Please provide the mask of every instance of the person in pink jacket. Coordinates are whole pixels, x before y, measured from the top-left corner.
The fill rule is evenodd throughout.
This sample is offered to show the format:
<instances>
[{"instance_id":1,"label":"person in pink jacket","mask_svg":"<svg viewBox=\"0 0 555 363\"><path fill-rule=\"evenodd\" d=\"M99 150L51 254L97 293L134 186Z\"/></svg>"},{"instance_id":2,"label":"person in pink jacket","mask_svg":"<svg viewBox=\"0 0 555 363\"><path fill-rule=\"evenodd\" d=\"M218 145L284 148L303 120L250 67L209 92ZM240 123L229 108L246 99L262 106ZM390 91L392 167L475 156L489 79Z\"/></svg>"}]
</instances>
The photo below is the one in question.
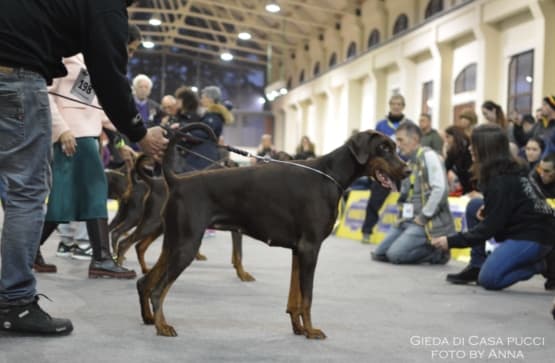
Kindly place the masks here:
<instances>
[{"instance_id":1,"label":"person in pink jacket","mask_svg":"<svg viewBox=\"0 0 555 363\"><path fill-rule=\"evenodd\" d=\"M52 120L53 159L52 166L52 186L47 205L47 212L41 238L42 245L59 224L74 221L85 221L92 251L92 258L89 267L89 278L105 277L118 278L135 278L136 273L118 265L113 261L110 251L107 217L107 184L100 152L99 137L102 131L103 122L109 122L98 103L88 75L82 53L62 61L69 72L66 77L55 80L49 89ZM36 271L55 272L55 266L44 263L39 247L35 264ZM68 252L70 247L61 242L57 252Z\"/></svg>"}]
</instances>

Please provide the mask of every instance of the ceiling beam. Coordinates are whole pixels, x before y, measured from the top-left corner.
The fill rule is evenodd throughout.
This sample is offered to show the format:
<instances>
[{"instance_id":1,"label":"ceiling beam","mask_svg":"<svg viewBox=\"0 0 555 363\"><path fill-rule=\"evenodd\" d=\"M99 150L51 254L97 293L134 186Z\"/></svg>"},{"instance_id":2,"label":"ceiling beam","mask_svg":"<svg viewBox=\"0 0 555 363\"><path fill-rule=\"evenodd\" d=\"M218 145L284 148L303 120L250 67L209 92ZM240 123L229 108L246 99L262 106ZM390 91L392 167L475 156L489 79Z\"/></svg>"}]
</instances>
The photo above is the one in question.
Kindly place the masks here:
<instances>
[{"instance_id":1,"label":"ceiling beam","mask_svg":"<svg viewBox=\"0 0 555 363\"><path fill-rule=\"evenodd\" d=\"M282 0L279 2L292 5L302 7L313 9L319 11L330 13L337 15L343 15L341 16L351 15L355 15L355 12L353 8L353 11L339 10L338 9L325 7L321 5L314 5L307 2L296 1L292 0Z\"/></svg>"},{"instance_id":2,"label":"ceiling beam","mask_svg":"<svg viewBox=\"0 0 555 363\"><path fill-rule=\"evenodd\" d=\"M196 37L189 36L178 34L174 35L170 35L162 32L150 31L141 31L141 33L147 36L155 36L167 38L175 38L198 43L201 44L208 44L216 46L220 48L220 49L224 48L229 50L233 49L247 53L257 54L259 55L266 56L266 51L257 49L244 47L235 45L231 43L223 43L218 41Z\"/></svg>"},{"instance_id":3,"label":"ceiling beam","mask_svg":"<svg viewBox=\"0 0 555 363\"><path fill-rule=\"evenodd\" d=\"M242 21L227 19L223 19L213 16L194 12L190 12L186 15L179 12L179 10L146 8L142 7L130 7L127 12L134 13L149 13L168 14L172 14L176 16L181 15L185 17L194 17L206 20L217 21L233 25L242 26L247 26L253 29L258 29L265 32L272 33L286 37L296 38L307 41L310 40L310 36L301 34L298 32L293 32L285 30L277 29L274 27L268 25L264 26L256 24L246 24Z\"/></svg>"},{"instance_id":4,"label":"ceiling beam","mask_svg":"<svg viewBox=\"0 0 555 363\"><path fill-rule=\"evenodd\" d=\"M227 1L224 6L221 1L213 0L194 0L195 3L202 3L220 7L237 11L243 13L248 13L264 17L268 17L280 21L284 21L302 25L306 26L307 25L321 29L325 28L327 24L310 21L306 19L296 19L291 16L279 15L276 13L270 13L264 10L249 9L245 7L237 6L229 4Z\"/></svg>"},{"instance_id":5,"label":"ceiling beam","mask_svg":"<svg viewBox=\"0 0 555 363\"><path fill-rule=\"evenodd\" d=\"M169 47L173 47L185 50L206 54L214 56L219 59L220 53L206 49L194 47L177 43L174 43L166 41L160 44ZM247 62L253 64L264 66L268 63L264 61L255 60L248 58L234 55L233 61Z\"/></svg>"}]
</instances>

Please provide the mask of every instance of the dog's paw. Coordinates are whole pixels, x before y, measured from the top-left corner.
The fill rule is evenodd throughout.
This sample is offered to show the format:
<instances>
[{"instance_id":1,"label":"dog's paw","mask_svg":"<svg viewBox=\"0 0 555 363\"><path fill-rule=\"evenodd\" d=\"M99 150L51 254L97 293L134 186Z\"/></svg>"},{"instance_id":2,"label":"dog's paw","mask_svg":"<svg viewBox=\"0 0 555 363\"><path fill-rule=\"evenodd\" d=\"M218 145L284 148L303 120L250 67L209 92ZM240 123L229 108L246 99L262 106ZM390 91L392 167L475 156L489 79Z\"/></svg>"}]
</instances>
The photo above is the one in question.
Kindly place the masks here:
<instances>
[{"instance_id":1,"label":"dog's paw","mask_svg":"<svg viewBox=\"0 0 555 363\"><path fill-rule=\"evenodd\" d=\"M250 282L255 281L255 279L252 275L247 272L242 272L244 273L237 273L238 276L241 281L246 282Z\"/></svg>"},{"instance_id":2,"label":"dog's paw","mask_svg":"<svg viewBox=\"0 0 555 363\"><path fill-rule=\"evenodd\" d=\"M200 253L197 253L196 257L194 258L199 261L203 261L207 260L207 257L204 255Z\"/></svg>"},{"instance_id":3,"label":"dog's paw","mask_svg":"<svg viewBox=\"0 0 555 363\"><path fill-rule=\"evenodd\" d=\"M165 324L157 326L156 325L157 335L172 337L176 337L177 336L177 332L176 331L172 326Z\"/></svg>"},{"instance_id":4,"label":"dog's paw","mask_svg":"<svg viewBox=\"0 0 555 363\"><path fill-rule=\"evenodd\" d=\"M305 333L306 338L311 339L325 339L326 337L326 336L322 330L318 329L314 329L306 330L305 328Z\"/></svg>"}]
</instances>

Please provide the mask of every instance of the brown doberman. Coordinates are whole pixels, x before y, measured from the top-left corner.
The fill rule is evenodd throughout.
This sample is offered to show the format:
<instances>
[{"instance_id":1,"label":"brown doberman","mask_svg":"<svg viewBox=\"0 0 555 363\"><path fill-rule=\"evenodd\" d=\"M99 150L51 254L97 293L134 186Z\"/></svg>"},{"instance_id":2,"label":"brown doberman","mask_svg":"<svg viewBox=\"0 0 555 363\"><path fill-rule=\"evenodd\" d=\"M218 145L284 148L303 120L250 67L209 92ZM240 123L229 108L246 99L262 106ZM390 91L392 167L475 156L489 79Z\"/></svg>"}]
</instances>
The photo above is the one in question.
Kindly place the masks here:
<instances>
[{"instance_id":1,"label":"brown doberman","mask_svg":"<svg viewBox=\"0 0 555 363\"><path fill-rule=\"evenodd\" d=\"M342 146L328 154L312 160L295 162L298 166L283 162L273 162L235 169L226 169L200 172L181 177L174 174L169 167L174 157L175 137L171 140L162 166L169 192L164 214L164 237L161 255L152 270L137 281L142 317L145 324L154 324L159 335L176 336L176 330L166 322L163 312L163 302L172 284L193 259L199 247L204 230L208 227L240 231L271 246L290 248L292 252L291 280L287 308L294 333L311 338L325 338L324 332L312 326L311 311L314 273L321 244L332 230L337 215L338 203L343 191L357 178L364 175L373 177L386 187L390 188L409 174L409 167L396 155L396 145L391 139L380 133L369 131L355 134Z\"/></svg>"},{"instance_id":2,"label":"brown doberman","mask_svg":"<svg viewBox=\"0 0 555 363\"><path fill-rule=\"evenodd\" d=\"M117 256L117 261L120 266L123 262L125 254L134 243L140 266L144 274L149 271L144 258L145 253L148 248L156 238L163 234L163 226L161 212L167 196L167 189L163 178L150 176L145 171L145 164L152 160L145 155L141 155L137 160L134 167L139 177L148 185L148 190L144 197L141 217L132 233L118 242L117 247L114 251ZM245 271L242 262L242 233L235 231L231 231L232 237L232 264L238 276L241 281L254 281L255 279L251 274ZM202 255L197 253L196 259L207 259Z\"/></svg>"}]
</instances>

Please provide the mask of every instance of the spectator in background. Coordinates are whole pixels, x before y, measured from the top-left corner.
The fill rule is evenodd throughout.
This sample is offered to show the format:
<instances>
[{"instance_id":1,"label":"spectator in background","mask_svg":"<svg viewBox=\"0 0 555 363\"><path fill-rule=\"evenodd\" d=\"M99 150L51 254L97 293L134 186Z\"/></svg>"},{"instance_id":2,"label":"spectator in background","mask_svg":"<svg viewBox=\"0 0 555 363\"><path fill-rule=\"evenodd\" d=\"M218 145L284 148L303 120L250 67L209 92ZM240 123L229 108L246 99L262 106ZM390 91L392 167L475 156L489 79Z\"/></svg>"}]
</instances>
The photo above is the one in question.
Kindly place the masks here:
<instances>
[{"instance_id":1,"label":"spectator in background","mask_svg":"<svg viewBox=\"0 0 555 363\"><path fill-rule=\"evenodd\" d=\"M448 188L445 170L440 156L429 148L421 146L420 142L422 134L418 126L411 122L407 121L400 124L396 131L396 141L401 155L407 159L412 172L410 176L404 179L401 185L400 195L398 203L401 211L401 217L395 226L391 228L384 239L371 255L374 260L399 264L413 264L418 263L445 264L449 259L449 253L433 247L429 243L431 237L451 233L455 231L453 219L448 204Z\"/></svg>"},{"instance_id":2,"label":"spectator in background","mask_svg":"<svg viewBox=\"0 0 555 363\"><path fill-rule=\"evenodd\" d=\"M455 120L454 125L464 130L465 133L470 137L472 130L477 124L477 116L473 109L469 108L462 111L458 118Z\"/></svg>"},{"instance_id":3,"label":"spectator in background","mask_svg":"<svg viewBox=\"0 0 555 363\"><path fill-rule=\"evenodd\" d=\"M509 123L505 116L505 115L501 106L490 100L483 102L481 109L483 115L487 122L492 123L499 125L503 129L507 130L509 126Z\"/></svg>"},{"instance_id":4,"label":"spectator in background","mask_svg":"<svg viewBox=\"0 0 555 363\"><path fill-rule=\"evenodd\" d=\"M531 171L531 178L535 181L546 198L555 199L555 153L550 153L543 157L536 168Z\"/></svg>"},{"instance_id":5,"label":"spectator in background","mask_svg":"<svg viewBox=\"0 0 555 363\"><path fill-rule=\"evenodd\" d=\"M511 114L511 121L513 125L513 133L512 137L519 150L523 150L525 148L526 144L532 135L532 130L535 124L535 120L533 116L529 114L523 115L518 114L515 110Z\"/></svg>"},{"instance_id":6,"label":"spectator in background","mask_svg":"<svg viewBox=\"0 0 555 363\"><path fill-rule=\"evenodd\" d=\"M258 148L257 152L257 156L264 157L277 158L277 149L276 151L273 145L272 138L273 137L269 134L263 134L261 137L261 142ZM254 164L258 161L256 159L252 159L250 164Z\"/></svg>"},{"instance_id":7,"label":"spectator in background","mask_svg":"<svg viewBox=\"0 0 555 363\"><path fill-rule=\"evenodd\" d=\"M389 194L389 189L384 188L379 182L371 182L370 187L371 194L367 203L365 219L362 226L363 243L370 243L372 230L378 221L378 213ZM399 94L394 94L389 100L389 106L390 110L385 119L379 120L376 126L376 130L394 139L395 139L395 132L398 126L404 121L410 121L405 116L403 112L405 107L405 100L403 96Z\"/></svg>"},{"instance_id":8,"label":"spectator in background","mask_svg":"<svg viewBox=\"0 0 555 363\"><path fill-rule=\"evenodd\" d=\"M551 95L544 98L542 106L542 114L544 118L544 123L538 123L537 128L534 133L534 134L539 136L543 138L546 143L546 152L549 153L555 152L555 96Z\"/></svg>"},{"instance_id":9,"label":"spectator in background","mask_svg":"<svg viewBox=\"0 0 555 363\"><path fill-rule=\"evenodd\" d=\"M471 180L471 174L470 169L472 165L472 161L469 149L470 143L470 138L461 127L451 126L445 130L446 148L445 166L447 173L447 177L450 185L454 186L456 179L460 185L460 190L456 190L459 188L451 188L451 191L457 194L467 194L471 192L475 189Z\"/></svg>"},{"instance_id":10,"label":"spectator in background","mask_svg":"<svg viewBox=\"0 0 555 363\"><path fill-rule=\"evenodd\" d=\"M149 98L153 86L152 81L149 77L143 74L140 74L133 78L132 85L136 108L145 122L145 126L148 127L160 124L162 116L162 112L158 103Z\"/></svg>"},{"instance_id":11,"label":"spectator in background","mask_svg":"<svg viewBox=\"0 0 555 363\"><path fill-rule=\"evenodd\" d=\"M545 150L545 142L539 137L535 136L530 138L527 143L525 147L525 159L527 162L529 172L530 171L534 170L539 163L542 156Z\"/></svg>"},{"instance_id":12,"label":"spectator in background","mask_svg":"<svg viewBox=\"0 0 555 363\"><path fill-rule=\"evenodd\" d=\"M171 124L175 117L178 110L176 98L172 95L165 95L161 101L161 110L163 114L161 121L161 125L167 125Z\"/></svg>"},{"instance_id":13,"label":"spectator in background","mask_svg":"<svg viewBox=\"0 0 555 363\"><path fill-rule=\"evenodd\" d=\"M443 152L443 147L444 141L436 130L432 128L431 117L429 114L423 113L420 115L419 122L420 128L423 134L421 142L421 145L429 147L434 150L441 156Z\"/></svg>"},{"instance_id":14,"label":"spectator in background","mask_svg":"<svg viewBox=\"0 0 555 363\"><path fill-rule=\"evenodd\" d=\"M481 245L494 236L498 246L474 272L479 285L489 290L501 290L517 282L527 280L536 274L545 272L545 258L553 248L555 231L555 213L544 200L542 195L533 185L527 177L527 171L509 154L509 143L506 131L498 125L486 124L474 129L472 136L472 154L475 164L475 175L484 194L484 207L478 215L481 221L467 231L432 239L432 245L445 250L452 248L462 248Z\"/></svg>"},{"instance_id":15,"label":"spectator in background","mask_svg":"<svg viewBox=\"0 0 555 363\"><path fill-rule=\"evenodd\" d=\"M308 137L309 136L303 136L300 143L297 147L296 149L296 153L294 157L295 160L305 160L315 158L315 147L314 145Z\"/></svg>"}]
</instances>

